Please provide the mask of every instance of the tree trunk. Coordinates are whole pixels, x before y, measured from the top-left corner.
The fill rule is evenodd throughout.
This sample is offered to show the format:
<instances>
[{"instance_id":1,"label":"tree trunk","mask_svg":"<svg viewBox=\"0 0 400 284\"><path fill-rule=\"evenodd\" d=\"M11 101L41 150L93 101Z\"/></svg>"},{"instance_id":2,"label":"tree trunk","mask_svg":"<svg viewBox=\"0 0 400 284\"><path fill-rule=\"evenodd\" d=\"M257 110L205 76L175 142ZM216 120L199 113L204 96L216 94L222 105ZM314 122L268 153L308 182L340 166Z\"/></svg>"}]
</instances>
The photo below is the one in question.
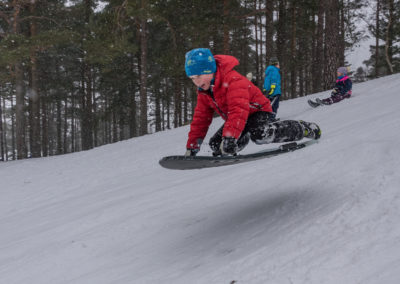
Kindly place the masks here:
<instances>
[{"instance_id":1,"label":"tree trunk","mask_svg":"<svg viewBox=\"0 0 400 284\"><path fill-rule=\"evenodd\" d=\"M182 86L184 99L183 106L184 104L183 115L183 123L185 126L188 122L188 107L189 95L185 86L184 82L182 82Z\"/></svg>"},{"instance_id":2,"label":"tree trunk","mask_svg":"<svg viewBox=\"0 0 400 284\"><path fill-rule=\"evenodd\" d=\"M286 66L286 60L287 56L286 45L286 40L287 36L286 29L286 23L287 19L286 12L287 0L279 0L279 15L277 31L277 56L279 60L281 68L282 79L281 80L282 94L283 98L287 98L286 94L287 92L285 87L287 78L286 73L288 66Z\"/></svg>"},{"instance_id":3,"label":"tree trunk","mask_svg":"<svg viewBox=\"0 0 400 284\"><path fill-rule=\"evenodd\" d=\"M95 70L93 70L91 78L92 78L91 83L91 90L92 110L92 123L93 139L92 137L93 143L93 147L97 147L99 146L98 137L98 123L99 125L98 117L97 113L98 113L96 98L96 90L95 81L96 75Z\"/></svg>"},{"instance_id":4,"label":"tree trunk","mask_svg":"<svg viewBox=\"0 0 400 284\"><path fill-rule=\"evenodd\" d=\"M181 126L182 118L182 106L181 108L182 102L182 95L179 82L179 79L177 75L175 75L174 82L174 107L174 128Z\"/></svg>"},{"instance_id":5,"label":"tree trunk","mask_svg":"<svg viewBox=\"0 0 400 284\"><path fill-rule=\"evenodd\" d=\"M340 66L344 66L345 64L345 24L344 9L344 5L343 0L340 0L338 11L339 15L338 16L340 24L340 28L339 45L338 53L339 63Z\"/></svg>"},{"instance_id":6,"label":"tree trunk","mask_svg":"<svg viewBox=\"0 0 400 284\"><path fill-rule=\"evenodd\" d=\"M125 119L126 121L125 115L122 110L121 112L120 110L119 117L119 122L118 120L119 126L119 141L125 140Z\"/></svg>"},{"instance_id":7,"label":"tree trunk","mask_svg":"<svg viewBox=\"0 0 400 284\"><path fill-rule=\"evenodd\" d=\"M88 120L87 123L87 149L92 149L94 145L94 121L93 104L92 93L93 95L93 90L92 86L93 78L92 68L91 65L88 65L86 71L87 71L86 80L86 99L87 107L85 112Z\"/></svg>"},{"instance_id":8,"label":"tree trunk","mask_svg":"<svg viewBox=\"0 0 400 284\"><path fill-rule=\"evenodd\" d=\"M76 127L75 122L76 124L75 114L75 110L76 104L75 100L75 96L72 92L71 97L71 151L72 153L76 151Z\"/></svg>"},{"instance_id":9,"label":"tree trunk","mask_svg":"<svg viewBox=\"0 0 400 284\"><path fill-rule=\"evenodd\" d=\"M297 85L296 70L297 67L296 62L296 40L297 42L296 35L296 27L297 23L296 14L296 8L294 0L291 4L291 57L290 68L291 72L290 77L291 75L291 91L290 98L295 98L296 96L296 89Z\"/></svg>"},{"instance_id":10,"label":"tree trunk","mask_svg":"<svg viewBox=\"0 0 400 284\"><path fill-rule=\"evenodd\" d=\"M229 15L229 0L224 0L223 5L223 20L224 18L223 25L223 46L224 54L230 54L230 46L229 27L228 19Z\"/></svg>"},{"instance_id":11,"label":"tree trunk","mask_svg":"<svg viewBox=\"0 0 400 284\"><path fill-rule=\"evenodd\" d=\"M104 124L103 126L104 130L103 144L109 144L111 141L111 135L110 118L109 105L110 105L109 102L108 94L106 94L105 97L104 102L104 106L106 111L104 115ZM132 137L134 136L129 136Z\"/></svg>"},{"instance_id":12,"label":"tree trunk","mask_svg":"<svg viewBox=\"0 0 400 284\"><path fill-rule=\"evenodd\" d=\"M139 135L144 135L148 133L147 101L147 19L143 17L140 21L140 50L141 54L140 59L140 126L140 130ZM142 8L144 8L146 4L146 0L142 0Z\"/></svg>"},{"instance_id":13,"label":"tree trunk","mask_svg":"<svg viewBox=\"0 0 400 284\"><path fill-rule=\"evenodd\" d=\"M389 13L388 24L386 30L385 55L385 59L387 64L388 70L388 74L393 74L394 70L393 69L392 60L392 56L393 50L392 52L393 42L393 22L394 4L394 0L389 0Z\"/></svg>"},{"instance_id":14,"label":"tree trunk","mask_svg":"<svg viewBox=\"0 0 400 284\"><path fill-rule=\"evenodd\" d=\"M113 110L112 113L112 141L113 143L118 142L118 126L116 114L115 110Z\"/></svg>"},{"instance_id":15,"label":"tree trunk","mask_svg":"<svg viewBox=\"0 0 400 284\"><path fill-rule=\"evenodd\" d=\"M304 95L304 86L305 78L305 74L307 74L307 70L301 66L299 70L299 97L305 96Z\"/></svg>"},{"instance_id":16,"label":"tree trunk","mask_svg":"<svg viewBox=\"0 0 400 284\"><path fill-rule=\"evenodd\" d=\"M27 157L27 153L25 137L25 108L24 85L22 65L20 62L14 64L15 79L16 93L16 106L15 110L16 120L16 141L17 159L23 159ZM21 6L19 2L15 0L13 2L14 12L13 10L12 30L14 35L18 35L20 33L19 20L19 15L21 10Z\"/></svg>"},{"instance_id":17,"label":"tree trunk","mask_svg":"<svg viewBox=\"0 0 400 284\"><path fill-rule=\"evenodd\" d=\"M68 135L67 137L68 129L68 96L66 93L64 100L64 109L63 128L63 152L64 154L68 152Z\"/></svg>"},{"instance_id":18,"label":"tree trunk","mask_svg":"<svg viewBox=\"0 0 400 284\"><path fill-rule=\"evenodd\" d=\"M42 124L41 122L42 128L42 132L41 130L42 136L42 141L41 145L42 151L42 155L45 157L47 157L49 153L49 144L48 125L48 104L47 99L46 101L47 95L46 98L43 98L42 96L41 103L42 117L41 115Z\"/></svg>"},{"instance_id":19,"label":"tree trunk","mask_svg":"<svg viewBox=\"0 0 400 284\"><path fill-rule=\"evenodd\" d=\"M130 105L129 126L129 136L130 138L135 137L138 135L137 118L137 112L136 91L137 87L136 85L133 76L131 76L129 84L130 85L130 89L129 91L131 95L130 94L130 99L129 103ZM132 58L130 62L130 72L135 75L136 64L135 66L134 56L130 57Z\"/></svg>"},{"instance_id":20,"label":"tree trunk","mask_svg":"<svg viewBox=\"0 0 400 284\"><path fill-rule=\"evenodd\" d=\"M17 155L17 159L23 159L27 158L27 154L25 128L25 99L24 92L25 94L23 78L23 73L21 65L18 62L15 66L16 86L16 137Z\"/></svg>"},{"instance_id":21,"label":"tree trunk","mask_svg":"<svg viewBox=\"0 0 400 284\"><path fill-rule=\"evenodd\" d=\"M59 155L63 153L62 140L62 122L61 107L61 103L60 98L57 98L56 105L56 113L57 111L56 118L56 154Z\"/></svg>"},{"instance_id":22,"label":"tree trunk","mask_svg":"<svg viewBox=\"0 0 400 284\"><path fill-rule=\"evenodd\" d=\"M16 139L15 132L16 124L15 119L16 121L15 115L15 111L13 111L11 113L11 138L12 158L14 160L16 160ZM13 110L14 108L14 100L12 95L11 97L11 109Z\"/></svg>"},{"instance_id":23,"label":"tree trunk","mask_svg":"<svg viewBox=\"0 0 400 284\"><path fill-rule=\"evenodd\" d=\"M36 47L33 47L31 51L31 57L30 55L31 65L31 88L29 92L29 99L31 114L31 119L30 123L31 129L31 157L41 157L41 148L40 125L40 103L39 78L38 72L37 61ZM37 34L37 27L35 19L32 19L30 25L30 29L31 37L35 37ZM36 0L31 0L30 11L33 16L36 8Z\"/></svg>"},{"instance_id":24,"label":"tree trunk","mask_svg":"<svg viewBox=\"0 0 400 284\"><path fill-rule=\"evenodd\" d=\"M85 76L87 73L86 69L87 69L86 63L82 62L81 78L80 87L80 95L81 111L80 109L81 117L80 123L81 125L80 129L81 131L81 149L86 150L90 149L89 146L88 136L90 129L89 131L90 124L89 122L90 120L88 116L89 112L88 111L87 92Z\"/></svg>"},{"instance_id":25,"label":"tree trunk","mask_svg":"<svg viewBox=\"0 0 400 284\"><path fill-rule=\"evenodd\" d=\"M81 142L82 150L87 150L93 148L93 114L92 91L92 69L86 58L87 57L86 53L89 51L83 50L82 53L83 62L82 60L81 87L81 94L82 98L81 102L82 106L81 131ZM89 24L92 12L91 8L93 4L93 0L85 0L85 23L86 25L84 34L82 40L82 46L84 45L83 42L88 39L89 35L90 35Z\"/></svg>"},{"instance_id":26,"label":"tree trunk","mask_svg":"<svg viewBox=\"0 0 400 284\"><path fill-rule=\"evenodd\" d=\"M41 157L41 148L40 125L40 97L38 83L38 78L37 63L36 56L32 54L31 59L31 65L32 63L31 70L31 89L29 92L31 116L31 133L32 137L31 138L31 157Z\"/></svg>"},{"instance_id":27,"label":"tree trunk","mask_svg":"<svg viewBox=\"0 0 400 284\"><path fill-rule=\"evenodd\" d=\"M325 46L325 67L323 79L323 85L325 90L330 89L336 77L336 70L339 65L339 59L337 51L339 47L339 43L338 22L338 17L337 19L338 11L338 5L337 1L326 0L325 6L326 10L326 16L325 35L326 39Z\"/></svg>"},{"instance_id":28,"label":"tree trunk","mask_svg":"<svg viewBox=\"0 0 400 284\"><path fill-rule=\"evenodd\" d=\"M258 74L256 78L256 84L257 86L261 85L261 81L265 59L264 52L263 47L264 49L263 34L263 25L264 27L263 20L263 16L262 14L258 14L257 17L259 18L258 22L260 23L259 26L259 59ZM262 4L260 0L258 4L259 5L257 9L262 10Z\"/></svg>"},{"instance_id":29,"label":"tree trunk","mask_svg":"<svg viewBox=\"0 0 400 284\"><path fill-rule=\"evenodd\" d=\"M379 66L378 68L379 62L379 25L380 7L380 0L376 0L376 16L375 39L375 44L376 42L375 49L375 77L378 78L379 76Z\"/></svg>"},{"instance_id":30,"label":"tree trunk","mask_svg":"<svg viewBox=\"0 0 400 284\"><path fill-rule=\"evenodd\" d=\"M159 91L159 87L160 86L156 85L155 90L155 131L157 132L161 131L161 101L160 97L161 95Z\"/></svg>"},{"instance_id":31,"label":"tree trunk","mask_svg":"<svg viewBox=\"0 0 400 284\"><path fill-rule=\"evenodd\" d=\"M56 137L56 133L54 133L55 125L55 108L53 103L49 103L48 106L48 122L47 120L48 126L48 134L49 140L48 142L49 156L54 156L55 154L55 146L56 140L55 142Z\"/></svg>"},{"instance_id":32,"label":"tree trunk","mask_svg":"<svg viewBox=\"0 0 400 284\"><path fill-rule=\"evenodd\" d=\"M312 92L315 93L321 91L322 81L321 70L324 70L323 54L324 44L324 33L323 35L324 27L324 0L319 0L318 13L318 19L316 33L316 44L314 45L315 49L315 55L312 64Z\"/></svg>"},{"instance_id":33,"label":"tree trunk","mask_svg":"<svg viewBox=\"0 0 400 284\"><path fill-rule=\"evenodd\" d=\"M130 137L134 137L137 136L137 119L136 115L137 111L137 105L134 94L133 96L132 94L130 105L131 105L130 110L131 110L130 119ZM135 93L134 91L133 94Z\"/></svg>"},{"instance_id":34,"label":"tree trunk","mask_svg":"<svg viewBox=\"0 0 400 284\"><path fill-rule=\"evenodd\" d=\"M259 52L259 48L258 29L258 18L257 14L255 12L254 19L255 38L255 54L256 74L257 84L258 86L258 81L260 77L260 67ZM254 11L256 12L257 8L257 0L255 0L254 3Z\"/></svg>"},{"instance_id":35,"label":"tree trunk","mask_svg":"<svg viewBox=\"0 0 400 284\"><path fill-rule=\"evenodd\" d=\"M274 30L273 21L273 16L274 2L273 0L269 0L267 1L266 2L266 15L265 13L266 19L266 34L265 41L266 57L265 59L267 64L272 56L274 55L273 44L273 34Z\"/></svg>"},{"instance_id":36,"label":"tree trunk","mask_svg":"<svg viewBox=\"0 0 400 284\"><path fill-rule=\"evenodd\" d=\"M171 129L171 124L170 126L171 121L170 106L171 108L170 104L170 100L171 101L169 96L167 95L166 98L167 117L167 129ZM167 91L167 87L164 88L164 93L166 94L168 94Z\"/></svg>"},{"instance_id":37,"label":"tree trunk","mask_svg":"<svg viewBox=\"0 0 400 284\"><path fill-rule=\"evenodd\" d=\"M4 145L3 143L5 155L5 161L8 161L9 159L8 154L7 137L7 127L5 111L3 113L3 137ZM2 101L3 105L3 110L7 109L6 108L5 98L4 97ZM0 99L0 105L1 103L1 97Z\"/></svg>"},{"instance_id":38,"label":"tree trunk","mask_svg":"<svg viewBox=\"0 0 400 284\"><path fill-rule=\"evenodd\" d=\"M5 161L5 148L4 146L5 142L4 137L3 120L2 102L2 98L1 93L0 91L0 159L1 161Z\"/></svg>"}]
</instances>

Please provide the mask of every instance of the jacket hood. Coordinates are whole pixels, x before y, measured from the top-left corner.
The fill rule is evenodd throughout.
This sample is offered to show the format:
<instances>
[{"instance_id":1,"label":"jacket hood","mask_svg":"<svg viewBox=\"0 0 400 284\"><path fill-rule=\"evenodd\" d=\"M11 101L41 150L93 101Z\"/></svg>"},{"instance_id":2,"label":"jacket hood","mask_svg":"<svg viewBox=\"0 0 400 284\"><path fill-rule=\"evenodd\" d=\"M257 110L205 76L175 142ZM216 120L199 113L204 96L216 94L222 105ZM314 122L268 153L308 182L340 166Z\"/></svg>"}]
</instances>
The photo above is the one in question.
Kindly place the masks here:
<instances>
[{"instance_id":1,"label":"jacket hood","mask_svg":"<svg viewBox=\"0 0 400 284\"><path fill-rule=\"evenodd\" d=\"M239 65L239 61L235 57L228 55L215 55L214 57L216 61L219 71L221 71L222 74L225 74L230 71L236 66Z\"/></svg>"},{"instance_id":2,"label":"jacket hood","mask_svg":"<svg viewBox=\"0 0 400 284\"><path fill-rule=\"evenodd\" d=\"M222 85L223 78L225 78L226 74L233 70L235 66L239 65L239 62L235 57L227 55L215 55L214 57L216 61L217 67L217 71L215 77L215 87L218 88Z\"/></svg>"}]
</instances>

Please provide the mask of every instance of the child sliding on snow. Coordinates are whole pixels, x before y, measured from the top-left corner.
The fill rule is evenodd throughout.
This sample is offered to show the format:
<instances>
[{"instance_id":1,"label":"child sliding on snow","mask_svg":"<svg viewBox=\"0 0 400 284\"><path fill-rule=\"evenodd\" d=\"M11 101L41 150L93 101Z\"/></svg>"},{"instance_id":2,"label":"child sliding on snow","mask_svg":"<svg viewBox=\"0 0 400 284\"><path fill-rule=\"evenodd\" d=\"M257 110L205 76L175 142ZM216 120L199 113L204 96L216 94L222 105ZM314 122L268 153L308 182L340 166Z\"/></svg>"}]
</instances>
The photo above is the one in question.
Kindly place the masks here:
<instances>
[{"instance_id":1,"label":"child sliding on snow","mask_svg":"<svg viewBox=\"0 0 400 284\"><path fill-rule=\"evenodd\" d=\"M337 69L337 73L338 79L337 77L336 83L333 89L330 97L322 100L318 98L317 97L316 102L314 102L310 100L307 102L311 105L309 106L315 107L321 105L328 105L339 102L344 99L346 98L350 98L350 97L352 93L352 83L351 79L347 76L347 68L345 67L340 67Z\"/></svg>"},{"instance_id":2,"label":"child sliding on snow","mask_svg":"<svg viewBox=\"0 0 400 284\"><path fill-rule=\"evenodd\" d=\"M187 143L185 156L195 156L198 152L205 136L212 121L214 112L218 113L225 121L222 127L211 137L209 144L214 156L227 155L234 155L245 147L250 139L257 144L288 142L300 140L304 138L319 139L322 134L317 124L300 121L290 120L271 122L273 115L270 102L254 84L233 69L239 62L235 57L224 55L217 55L213 56L210 50L205 48L196 48L186 54L185 67L186 74L198 88L197 93L197 104L195 108Z\"/></svg>"}]
</instances>

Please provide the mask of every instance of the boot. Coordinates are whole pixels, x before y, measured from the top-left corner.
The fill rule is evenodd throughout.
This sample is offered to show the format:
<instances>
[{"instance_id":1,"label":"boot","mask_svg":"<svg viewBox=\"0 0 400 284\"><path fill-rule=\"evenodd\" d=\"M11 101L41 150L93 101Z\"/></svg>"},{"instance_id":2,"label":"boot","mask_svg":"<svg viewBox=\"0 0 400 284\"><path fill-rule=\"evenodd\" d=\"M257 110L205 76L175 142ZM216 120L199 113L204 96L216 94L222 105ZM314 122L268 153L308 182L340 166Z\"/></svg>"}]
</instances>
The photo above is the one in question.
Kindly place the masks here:
<instances>
[{"instance_id":1,"label":"boot","mask_svg":"<svg viewBox=\"0 0 400 284\"><path fill-rule=\"evenodd\" d=\"M304 137L317 140L318 139L321 137L321 131L318 125L314 123L310 122L306 122L301 120L299 121L302 126L304 130Z\"/></svg>"},{"instance_id":2,"label":"boot","mask_svg":"<svg viewBox=\"0 0 400 284\"><path fill-rule=\"evenodd\" d=\"M321 105L329 105L331 104L330 100L331 102L330 98L327 100L322 100L318 98L317 97L316 102L319 103Z\"/></svg>"}]
</instances>

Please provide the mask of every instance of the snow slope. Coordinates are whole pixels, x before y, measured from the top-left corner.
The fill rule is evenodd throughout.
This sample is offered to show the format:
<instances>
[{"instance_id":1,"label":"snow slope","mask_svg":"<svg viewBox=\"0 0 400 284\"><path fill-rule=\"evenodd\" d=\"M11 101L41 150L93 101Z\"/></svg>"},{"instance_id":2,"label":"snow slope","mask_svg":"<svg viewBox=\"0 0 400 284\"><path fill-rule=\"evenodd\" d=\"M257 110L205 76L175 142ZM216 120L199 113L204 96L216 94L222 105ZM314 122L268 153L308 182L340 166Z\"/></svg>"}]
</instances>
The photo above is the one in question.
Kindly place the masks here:
<instances>
[{"instance_id":1,"label":"snow slope","mask_svg":"<svg viewBox=\"0 0 400 284\"><path fill-rule=\"evenodd\" d=\"M183 171L165 170L157 163L161 156L184 153L188 126L105 146L89 151L61 156L0 163L0 284L25 283L51 284L58 283L232 283L347 283L400 283L400 158L400 114L400 75L394 75L354 85L352 98L331 106L311 109L305 101L310 98L327 96L328 92L282 102L279 115L283 119L299 119L318 122L322 129L322 137L319 143L295 152L249 163L210 169ZM259 146L251 144L243 152L250 152L271 146ZM223 121L215 119L209 134L217 130ZM201 154L210 153L205 145Z\"/></svg>"}]
</instances>

